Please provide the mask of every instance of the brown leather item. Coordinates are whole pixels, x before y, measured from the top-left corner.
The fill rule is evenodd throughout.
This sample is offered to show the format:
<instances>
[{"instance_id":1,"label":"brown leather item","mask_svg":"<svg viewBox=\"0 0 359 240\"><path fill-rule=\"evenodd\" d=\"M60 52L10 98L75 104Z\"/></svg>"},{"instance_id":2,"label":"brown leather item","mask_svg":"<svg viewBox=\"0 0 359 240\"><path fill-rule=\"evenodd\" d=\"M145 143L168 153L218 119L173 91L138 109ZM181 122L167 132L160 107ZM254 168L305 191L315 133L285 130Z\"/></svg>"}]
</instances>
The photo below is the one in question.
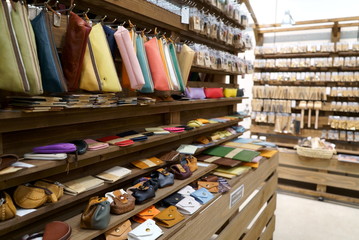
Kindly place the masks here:
<instances>
[{"instance_id":1,"label":"brown leather item","mask_svg":"<svg viewBox=\"0 0 359 240\"><path fill-rule=\"evenodd\" d=\"M198 181L198 189L202 188L206 188L209 192L216 193L218 193L218 189L219 183L217 182L210 182L202 181Z\"/></svg>"},{"instance_id":2,"label":"brown leather item","mask_svg":"<svg viewBox=\"0 0 359 240\"><path fill-rule=\"evenodd\" d=\"M130 220L126 220L126 221L121 223L115 227L105 232L105 234L106 240L126 240L127 238L127 234L132 230L131 226L131 222Z\"/></svg>"},{"instance_id":3,"label":"brown leather item","mask_svg":"<svg viewBox=\"0 0 359 240\"><path fill-rule=\"evenodd\" d=\"M18 157L17 155L11 154L2 154L4 155L0 155L0 170L2 170L6 168L11 166L13 163L17 162L19 158Z\"/></svg>"},{"instance_id":4,"label":"brown leather item","mask_svg":"<svg viewBox=\"0 0 359 240\"><path fill-rule=\"evenodd\" d=\"M16 213L16 208L10 196L10 195L5 192L0 192L0 221L3 221L15 217Z\"/></svg>"},{"instance_id":5,"label":"brown leather item","mask_svg":"<svg viewBox=\"0 0 359 240\"><path fill-rule=\"evenodd\" d=\"M152 205L146 209L140 212L132 218L135 221L139 223L142 223L149 219L153 219L156 215L160 213L160 211Z\"/></svg>"},{"instance_id":6,"label":"brown leather item","mask_svg":"<svg viewBox=\"0 0 359 240\"><path fill-rule=\"evenodd\" d=\"M55 221L48 223L45 227L43 238L43 240L66 240L70 239L71 234L72 230L70 226L67 223L59 221Z\"/></svg>"},{"instance_id":7,"label":"brown leather item","mask_svg":"<svg viewBox=\"0 0 359 240\"><path fill-rule=\"evenodd\" d=\"M176 151L173 150L173 151L168 152L160 154L159 159L161 159L163 161L174 161L179 160L180 153Z\"/></svg>"},{"instance_id":8,"label":"brown leather item","mask_svg":"<svg viewBox=\"0 0 359 240\"><path fill-rule=\"evenodd\" d=\"M201 179L202 181L211 182L217 182L218 181L218 177L214 175L209 175L205 177L202 177Z\"/></svg>"},{"instance_id":9,"label":"brown leather item","mask_svg":"<svg viewBox=\"0 0 359 240\"><path fill-rule=\"evenodd\" d=\"M23 208L29 209L36 208L41 206L49 200L51 201L49 202L56 202L57 198L54 193L53 193L49 190L45 188L32 186L30 184L29 186L25 185L19 185L15 191L14 194L14 200L17 205Z\"/></svg>"},{"instance_id":10,"label":"brown leather item","mask_svg":"<svg viewBox=\"0 0 359 240\"><path fill-rule=\"evenodd\" d=\"M45 180L41 180L34 183L34 186L45 188L51 191L56 197L56 201L57 201L63 196L64 192L64 191L63 187L56 184L51 181ZM50 198L49 198L47 202L52 202Z\"/></svg>"},{"instance_id":11,"label":"brown leather item","mask_svg":"<svg viewBox=\"0 0 359 240\"><path fill-rule=\"evenodd\" d=\"M197 158L191 155L192 156L187 156L186 158L187 164L191 172L193 172L197 170L198 168L197 162Z\"/></svg>"},{"instance_id":12,"label":"brown leather item","mask_svg":"<svg viewBox=\"0 0 359 240\"><path fill-rule=\"evenodd\" d=\"M178 208L174 206L170 206L162 211L157 215L156 215L154 219L156 220L157 224L165 227L169 228L173 226L183 220L184 220L184 216L176 209Z\"/></svg>"},{"instance_id":13,"label":"brown leather item","mask_svg":"<svg viewBox=\"0 0 359 240\"><path fill-rule=\"evenodd\" d=\"M229 167L233 167L237 166L241 164L241 161L234 160L227 158L221 158L212 162L216 164L217 164L217 165Z\"/></svg>"},{"instance_id":14,"label":"brown leather item","mask_svg":"<svg viewBox=\"0 0 359 240\"><path fill-rule=\"evenodd\" d=\"M70 13L69 21L65 38L65 43L62 52L62 57L61 59L64 75L67 81L68 91L76 91L79 87L79 83L81 75L83 61L86 48L88 41L89 35L91 30L91 26L84 20L73 12Z\"/></svg>"},{"instance_id":15,"label":"brown leather item","mask_svg":"<svg viewBox=\"0 0 359 240\"><path fill-rule=\"evenodd\" d=\"M135 207L135 198L130 193L120 194L122 193L118 190L117 190L112 193L117 197L113 198L113 201L110 206L111 208L110 212L113 214L122 214L130 211L134 209Z\"/></svg>"}]
</instances>

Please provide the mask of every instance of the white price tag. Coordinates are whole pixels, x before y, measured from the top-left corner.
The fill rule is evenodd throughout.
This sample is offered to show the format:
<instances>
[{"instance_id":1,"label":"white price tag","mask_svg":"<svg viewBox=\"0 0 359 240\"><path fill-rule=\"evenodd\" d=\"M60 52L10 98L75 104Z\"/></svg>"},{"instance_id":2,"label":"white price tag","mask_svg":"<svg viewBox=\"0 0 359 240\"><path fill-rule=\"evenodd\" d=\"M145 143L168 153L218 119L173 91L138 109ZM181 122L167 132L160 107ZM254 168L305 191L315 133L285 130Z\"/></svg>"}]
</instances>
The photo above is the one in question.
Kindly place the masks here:
<instances>
[{"instance_id":1,"label":"white price tag","mask_svg":"<svg viewBox=\"0 0 359 240\"><path fill-rule=\"evenodd\" d=\"M230 203L229 208L231 208L238 202L239 202L242 197L243 197L244 193L244 185L242 185L239 187L230 194Z\"/></svg>"},{"instance_id":2,"label":"white price tag","mask_svg":"<svg viewBox=\"0 0 359 240\"><path fill-rule=\"evenodd\" d=\"M181 23L184 24L189 24L189 7L187 6L183 6L181 9Z\"/></svg>"}]
</instances>

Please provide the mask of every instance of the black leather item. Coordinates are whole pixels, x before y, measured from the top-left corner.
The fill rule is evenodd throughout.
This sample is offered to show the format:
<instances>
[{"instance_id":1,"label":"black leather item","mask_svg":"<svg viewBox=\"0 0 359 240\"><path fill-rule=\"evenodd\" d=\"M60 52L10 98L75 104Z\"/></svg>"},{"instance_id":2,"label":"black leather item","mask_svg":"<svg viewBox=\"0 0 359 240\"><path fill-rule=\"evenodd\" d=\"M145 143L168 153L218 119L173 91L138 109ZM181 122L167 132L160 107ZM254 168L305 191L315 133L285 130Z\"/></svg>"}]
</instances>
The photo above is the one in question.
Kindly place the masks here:
<instances>
[{"instance_id":1,"label":"black leather item","mask_svg":"<svg viewBox=\"0 0 359 240\"><path fill-rule=\"evenodd\" d=\"M136 204L140 204L147 200L152 198L155 197L155 192L154 187L150 185L151 186L144 187L146 186L141 186L137 188L130 189L128 190L133 192L132 196L133 195L134 196L136 200Z\"/></svg>"},{"instance_id":2,"label":"black leather item","mask_svg":"<svg viewBox=\"0 0 359 240\"><path fill-rule=\"evenodd\" d=\"M181 194L177 193L175 193L162 200L162 202L161 202L165 207L174 206L180 201L184 198Z\"/></svg>"},{"instance_id":3,"label":"black leather item","mask_svg":"<svg viewBox=\"0 0 359 240\"><path fill-rule=\"evenodd\" d=\"M116 134L117 136L122 137L126 137L127 136L139 134L137 131L131 130L129 131L128 131Z\"/></svg>"},{"instance_id":4,"label":"black leather item","mask_svg":"<svg viewBox=\"0 0 359 240\"><path fill-rule=\"evenodd\" d=\"M177 126L175 127L184 128L184 130L193 130L194 128L195 127L191 127L186 125L180 125L182 126Z\"/></svg>"},{"instance_id":5,"label":"black leather item","mask_svg":"<svg viewBox=\"0 0 359 240\"><path fill-rule=\"evenodd\" d=\"M243 97L244 95L244 89L238 89L237 92L237 97Z\"/></svg>"},{"instance_id":6,"label":"black leather item","mask_svg":"<svg viewBox=\"0 0 359 240\"><path fill-rule=\"evenodd\" d=\"M88 146L88 144L83 140L76 140L69 142L72 143L76 145L76 147L77 151L76 149L77 154L81 155L87 152Z\"/></svg>"},{"instance_id":7,"label":"black leather item","mask_svg":"<svg viewBox=\"0 0 359 240\"><path fill-rule=\"evenodd\" d=\"M144 132L140 134L142 134L143 135L148 136L152 136L155 134L152 132Z\"/></svg>"},{"instance_id":8,"label":"black leather item","mask_svg":"<svg viewBox=\"0 0 359 240\"><path fill-rule=\"evenodd\" d=\"M157 179L159 188L164 188L162 187L170 186L174 184L174 175L166 170L164 169L158 169L158 170L150 174L152 179Z\"/></svg>"},{"instance_id":9,"label":"black leather item","mask_svg":"<svg viewBox=\"0 0 359 240\"><path fill-rule=\"evenodd\" d=\"M142 185L146 187L149 186L153 186L154 190L157 191L159 186L158 179L156 178L155 178L144 177L140 178L134 181L133 184L134 185L139 184L137 183L143 182L143 184Z\"/></svg>"}]
</instances>

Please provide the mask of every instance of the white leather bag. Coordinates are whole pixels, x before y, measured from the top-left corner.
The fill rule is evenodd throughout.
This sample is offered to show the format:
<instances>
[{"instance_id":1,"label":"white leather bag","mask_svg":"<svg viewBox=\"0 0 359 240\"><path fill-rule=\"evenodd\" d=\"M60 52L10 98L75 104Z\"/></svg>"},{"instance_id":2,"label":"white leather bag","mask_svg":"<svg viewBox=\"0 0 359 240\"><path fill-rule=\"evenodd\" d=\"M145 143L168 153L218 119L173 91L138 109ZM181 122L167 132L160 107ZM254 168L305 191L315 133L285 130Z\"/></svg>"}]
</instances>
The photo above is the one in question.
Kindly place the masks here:
<instances>
[{"instance_id":1,"label":"white leather bag","mask_svg":"<svg viewBox=\"0 0 359 240\"><path fill-rule=\"evenodd\" d=\"M186 214L190 215L197 211L201 206L202 205L193 198L194 197L187 196L186 197L177 203L176 206L178 209L182 214Z\"/></svg>"},{"instance_id":2,"label":"white leather bag","mask_svg":"<svg viewBox=\"0 0 359 240\"><path fill-rule=\"evenodd\" d=\"M156 239L163 234L163 231L156 225L154 220L150 219L148 219L130 232L128 234L128 240L154 240Z\"/></svg>"},{"instance_id":3,"label":"white leather bag","mask_svg":"<svg viewBox=\"0 0 359 240\"><path fill-rule=\"evenodd\" d=\"M196 191L194 190L196 189L192 189L194 188L192 187L188 185L188 186L185 187L178 191L178 193L182 195L183 196L190 196L191 193Z\"/></svg>"}]
</instances>

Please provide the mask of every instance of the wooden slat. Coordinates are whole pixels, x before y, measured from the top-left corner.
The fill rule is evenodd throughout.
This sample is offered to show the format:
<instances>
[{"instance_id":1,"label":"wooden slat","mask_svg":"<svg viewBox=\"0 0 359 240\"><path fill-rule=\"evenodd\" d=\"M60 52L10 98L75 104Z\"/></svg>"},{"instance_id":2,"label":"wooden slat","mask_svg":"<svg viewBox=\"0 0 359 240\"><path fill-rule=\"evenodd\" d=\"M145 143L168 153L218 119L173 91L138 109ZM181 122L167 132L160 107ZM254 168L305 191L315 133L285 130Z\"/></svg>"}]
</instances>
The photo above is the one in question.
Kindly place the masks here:
<instances>
[{"instance_id":1,"label":"wooden slat","mask_svg":"<svg viewBox=\"0 0 359 240\"><path fill-rule=\"evenodd\" d=\"M324 25L315 25L311 26L295 27L273 28L275 29L259 29L258 32L261 33L265 33L284 32L298 31L309 30L314 30L331 28L335 25L333 24L326 24ZM338 24L339 27L348 27L359 26L359 23L344 23L342 24Z\"/></svg>"},{"instance_id":2,"label":"wooden slat","mask_svg":"<svg viewBox=\"0 0 359 240\"><path fill-rule=\"evenodd\" d=\"M346 67L338 66L340 67L335 67L331 66L333 67L285 67L265 68L255 68L256 71L261 72L314 72L320 72L339 71L359 71L359 68L357 67Z\"/></svg>"},{"instance_id":3,"label":"wooden slat","mask_svg":"<svg viewBox=\"0 0 359 240\"><path fill-rule=\"evenodd\" d=\"M259 239L262 240L269 240L273 239L273 233L275 229L276 217L274 214L273 216L266 227L265 231L262 233Z\"/></svg>"},{"instance_id":4,"label":"wooden slat","mask_svg":"<svg viewBox=\"0 0 359 240\"><path fill-rule=\"evenodd\" d=\"M228 75L238 75L239 73L232 72L228 71L222 70L213 69L204 67L196 66L192 66L191 71L193 72L206 73L211 74Z\"/></svg>"},{"instance_id":5,"label":"wooden slat","mask_svg":"<svg viewBox=\"0 0 359 240\"><path fill-rule=\"evenodd\" d=\"M321 57L330 57L330 56L335 53L323 52L318 52L310 53L312 52L309 52L305 53L284 53L266 54L258 54L256 55L256 59L260 59L277 58L302 58Z\"/></svg>"},{"instance_id":6,"label":"wooden slat","mask_svg":"<svg viewBox=\"0 0 359 240\"><path fill-rule=\"evenodd\" d=\"M346 189L359 191L359 178L350 177L331 174L327 174L316 172L312 172L304 170L297 169L279 166L278 170L279 178L315 184L319 184Z\"/></svg>"},{"instance_id":7,"label":"wooden slat","mask_svg":"<svg viewBox=\"0 0 359 240\"><path fill-rule=\"evenodd\" d=\"M319 192L326 192L327 188L327 186L325 185L319 184L316 186L316 190ZM323 174L328 174L328 171L326 170L320 170L317 172L325 173Z\"/></svg>"},{"instance_id":8,"label":"wooden slat","mask_svg":"<svg viewBox=\"0 0 359 240\"><path fill-rule=\"evenodd\" d=\"M237 84L231 84L215 82L197 82L189 81L187 85L189 87L207 87L214 88L218 87L227 88L237 88L240 86Z\"/></svg>"}]
</instances>

